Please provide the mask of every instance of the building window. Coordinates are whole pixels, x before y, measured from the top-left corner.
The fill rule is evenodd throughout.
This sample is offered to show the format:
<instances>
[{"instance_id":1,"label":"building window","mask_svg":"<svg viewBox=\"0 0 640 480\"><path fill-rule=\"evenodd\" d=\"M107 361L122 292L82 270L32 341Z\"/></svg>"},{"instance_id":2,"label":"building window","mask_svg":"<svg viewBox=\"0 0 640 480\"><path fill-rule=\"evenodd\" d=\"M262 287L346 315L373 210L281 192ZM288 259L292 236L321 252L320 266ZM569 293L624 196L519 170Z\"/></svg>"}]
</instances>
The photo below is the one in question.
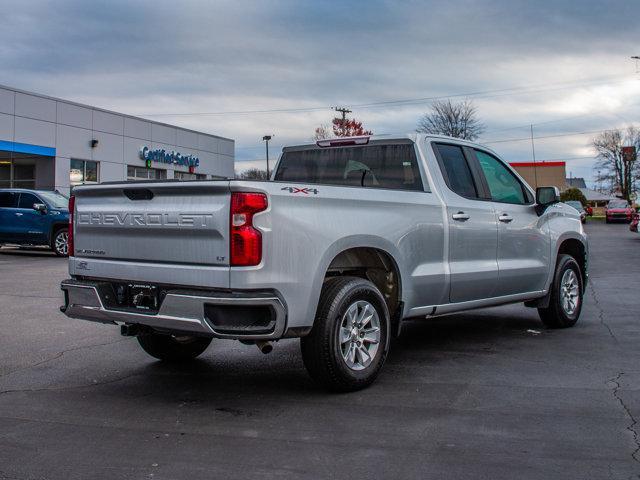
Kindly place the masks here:
<instances>
[{"instance_id":1,"label":"building window","mask_svg":"<svg viewBox=\"0 0 640 480\"><path fill-rule=\"evenodd\" d=\"M166 179L166 170L149 168L134 166L127 166L127 180L155 180Z\"/></svg>"},{"instance_id":2,"label":"building window","mask_svg":"<svg viewBox=\"0 0 640 480\"><path fill-rule=\"evenodd\" d=\"M71 159L70 162L70 184L73 186L88 183L99 183L99 173L98 162L94 161Z\"/></svg>"},{"instance_id":3,"label":"building window","mask_svg":"<svg viewBox=\"0 0 640 480\"><path fill-rule=\"evenodd\" d=\"M206 180L206 174L193 174L186 172L184 172L174 171L174 179L183 180Z\"/></svg>"}]
</instances>

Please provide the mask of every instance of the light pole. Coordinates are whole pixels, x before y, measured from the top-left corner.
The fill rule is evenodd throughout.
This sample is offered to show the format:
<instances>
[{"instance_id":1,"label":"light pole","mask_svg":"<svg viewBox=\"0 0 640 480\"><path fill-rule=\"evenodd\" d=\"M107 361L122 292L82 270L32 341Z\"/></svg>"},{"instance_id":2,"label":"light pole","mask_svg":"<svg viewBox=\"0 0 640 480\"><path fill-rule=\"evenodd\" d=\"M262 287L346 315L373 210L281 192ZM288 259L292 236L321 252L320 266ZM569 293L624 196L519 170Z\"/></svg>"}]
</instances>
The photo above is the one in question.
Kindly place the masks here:
<instances>
[{"instance_id":1,"label":"light pole","mask_svg":"<svg viewBox=\"0 0 640 480\"><path fill-rule=\"evenodd\" d=\"M267 181L269 178L269 141L272 139L273 135L266 135L262 137L262 140L265 141L266 149L266 159L267 177Z\"/></svg>"}]
</instances>

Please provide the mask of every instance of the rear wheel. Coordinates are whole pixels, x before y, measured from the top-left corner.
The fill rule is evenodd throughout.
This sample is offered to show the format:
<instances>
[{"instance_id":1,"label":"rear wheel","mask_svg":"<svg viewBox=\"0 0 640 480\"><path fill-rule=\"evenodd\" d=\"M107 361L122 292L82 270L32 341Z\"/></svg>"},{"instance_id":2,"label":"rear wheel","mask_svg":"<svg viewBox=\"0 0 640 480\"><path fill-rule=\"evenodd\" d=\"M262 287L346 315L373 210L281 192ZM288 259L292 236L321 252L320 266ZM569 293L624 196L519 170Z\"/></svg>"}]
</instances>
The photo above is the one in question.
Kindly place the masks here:
<instances>
[{"instance_id":1,"label":"rear wheel","mask_svg":"<svg viewBox=\"0 0 640 480\"><path fill-rule=\"evenodd\" d=\"M581 272L577 263L573 257L562 253L558 258L556 269L551 287L549 307L538 309L539 315L543 323L550 328L564 328L574 326L580 316L583 300L583 282Z\"/></svg>"},{"instance_id":2,"label":"rear wheel","mask_svg":"<svg viewBox=\"0 0 640 480\"><path fill-rule=\"evenodd\" d=\"M390 322L388 310L383 297L377 288L370 281L357 277L338 277L326 281L323 288L313 328L309 335L301 339L301 348L304 363L311 377L333 391L352 391L364 388L372 383L380 372L388 353Z\"/></svg>"},{"instance_id":3,"label":"rear wheel","mask_svg":"<svg viewBox=\"0 0 640 480\"><path fill-rule=\"evenodd\" d=\"M54 251L56 255L65 257L68 256L68 228L63 228L56 231L53 237L51 248Z\"/></svg>"},{"instance_id":4,"label":"rear wheel","mask_svg":"<svg viewBox=\"0 0 640 480\"><path fill-rule=\"evenodd\" d=\"M148 332L137 336L138 342L145 352L154 357L163 361L176 362L191 360L197 357L204 352L211 342L212 338L183 335L174 335L162 334L155 332Z\"/></svg>"}]
</instances>

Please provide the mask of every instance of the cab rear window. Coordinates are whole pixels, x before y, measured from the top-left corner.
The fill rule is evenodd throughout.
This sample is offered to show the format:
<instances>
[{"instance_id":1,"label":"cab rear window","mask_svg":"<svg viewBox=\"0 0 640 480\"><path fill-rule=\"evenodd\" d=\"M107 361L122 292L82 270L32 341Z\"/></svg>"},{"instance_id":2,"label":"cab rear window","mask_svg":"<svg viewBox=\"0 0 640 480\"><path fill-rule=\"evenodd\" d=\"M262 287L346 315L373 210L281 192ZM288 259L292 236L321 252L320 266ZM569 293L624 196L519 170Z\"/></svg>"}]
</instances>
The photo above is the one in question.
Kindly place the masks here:
<instances>
[{"instance_id":1,"label":"cab rear window","mask_svg":"<svg viewBox=\"0 0 640 480\"><path fill-rule=\"evenodd\" d=\"M424 189L419 170L413 144L408 143L346 147L335 147L283 152L275 177L276 181L296 182L310 184L320 184L419 191Z\"/></svg>"}]
</instances>

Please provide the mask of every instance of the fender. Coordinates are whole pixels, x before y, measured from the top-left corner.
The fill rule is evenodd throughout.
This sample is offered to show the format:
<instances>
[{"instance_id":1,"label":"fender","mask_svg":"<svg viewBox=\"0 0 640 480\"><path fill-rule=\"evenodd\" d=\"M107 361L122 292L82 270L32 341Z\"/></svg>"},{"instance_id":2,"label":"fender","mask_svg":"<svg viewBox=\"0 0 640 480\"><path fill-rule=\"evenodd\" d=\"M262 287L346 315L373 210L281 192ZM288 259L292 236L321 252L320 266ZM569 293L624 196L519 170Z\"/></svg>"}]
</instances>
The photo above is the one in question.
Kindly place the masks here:
<instances>
[{"instance_id":1,"label":"fender","mask_svg":"<svg viewBox=\"0 0 640 480\"><path fill-rule=\"evenodd\" d=\"M54 236L54 234L58 229L63 228L67 228L68 226L68 222L54 221L51 225L48 232L48 241L49 245L53 240Z\"/></svg>"}]
</instances>

